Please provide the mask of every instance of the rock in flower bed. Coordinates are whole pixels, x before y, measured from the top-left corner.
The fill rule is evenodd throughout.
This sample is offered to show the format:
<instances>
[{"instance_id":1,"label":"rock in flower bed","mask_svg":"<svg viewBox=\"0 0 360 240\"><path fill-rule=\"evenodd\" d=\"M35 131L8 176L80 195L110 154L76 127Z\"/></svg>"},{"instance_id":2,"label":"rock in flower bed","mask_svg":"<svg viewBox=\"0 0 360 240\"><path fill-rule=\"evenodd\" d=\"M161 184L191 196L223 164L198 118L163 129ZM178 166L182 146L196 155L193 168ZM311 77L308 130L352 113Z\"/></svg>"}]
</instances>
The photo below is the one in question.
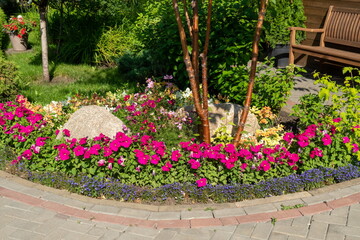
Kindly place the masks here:
<instances>
[{"instance_id":1,"label":"rock in flower bed","mask_svg":"<svg viewBox=\"0 0 360 240\"><path fill-rule=\"evenodd\" d=\"M2 144L11 147L17 156L11 163L20 165L27 171L30 179L46 178L50 182L56 182L61 186L65 185L73 191L96 197L103 196L116 199L129 200L144 199L144 201L158 201L170 198L185 201L204 201L208 199L219 202L230 201L288 193L335 181L347 177L337 172L347 168L351 173L351 177L358 177L358 155L359 149L357 136L360 125L341 125L342 119L338 117L327 123L313 124L296 134L288 131L276 145L268 145L264 142L255 142L236 149L230 142L209 144L199 142L184 132L191 121L182 113L177 113L172 97L154 95L148 92L129 95L111 96L115 105L107 106L125 119L133 134L118 132L113 139L101 134L91 139L86 137L78 139L71 137L71 133L67 128L61 131L68 139L57 139L56 135L66 119L61 110L49 115L46 111L41 114L21 95L14 102L0 103L0 139ZM47 178L38 172L62 173L70 179L58 181ZM324 172L326 176L318 181L303 181L314 171ZM276 184L289 178L288 183ZM316 173L311 179L319 177ZM79 180L76 176L85 176ZM48 176L55 177L56 173Z\"/></svg>"}]
</instances>

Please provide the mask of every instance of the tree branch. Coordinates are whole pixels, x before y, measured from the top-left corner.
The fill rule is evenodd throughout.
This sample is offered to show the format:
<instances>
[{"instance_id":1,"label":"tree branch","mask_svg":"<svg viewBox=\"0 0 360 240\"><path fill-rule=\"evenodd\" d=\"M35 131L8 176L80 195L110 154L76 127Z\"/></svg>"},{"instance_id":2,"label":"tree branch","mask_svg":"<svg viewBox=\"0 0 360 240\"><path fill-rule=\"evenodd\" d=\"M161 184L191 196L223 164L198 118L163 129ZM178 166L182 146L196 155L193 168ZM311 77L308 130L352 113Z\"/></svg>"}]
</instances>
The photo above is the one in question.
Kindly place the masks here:
<instances>
[{"instance_id":1,"label":"tree branch","mask_svg":"<svg viewBox=\"0 0 360 240\"><path fill-rule=\"evenodd\" d=\"M193 36L192 35L192 24L187 8L187 4L186 0L183 0L184 9L184 13L186 20L190 36L191 40Z\"/></svg>"},{"instance_id":2,"label":"tree branch","mask_svg":"<svg viewBox=\"0 0 360 240\"><path fill-rule=\"evenodd\" d=\"M247 91L246 100L245 98L244 108L242 112L238 129L235 137L233 143L236 147L238 146L241 138L249 111L251 102L253 89L255 81L255 77L257 65L258 53L258 47L260 38L261 30L265 16L266 8L266 0L261 0L260 5L257 24L253 40L252 51L251 69L250 72L249 83Z\"/></svg>"}]
</instances>

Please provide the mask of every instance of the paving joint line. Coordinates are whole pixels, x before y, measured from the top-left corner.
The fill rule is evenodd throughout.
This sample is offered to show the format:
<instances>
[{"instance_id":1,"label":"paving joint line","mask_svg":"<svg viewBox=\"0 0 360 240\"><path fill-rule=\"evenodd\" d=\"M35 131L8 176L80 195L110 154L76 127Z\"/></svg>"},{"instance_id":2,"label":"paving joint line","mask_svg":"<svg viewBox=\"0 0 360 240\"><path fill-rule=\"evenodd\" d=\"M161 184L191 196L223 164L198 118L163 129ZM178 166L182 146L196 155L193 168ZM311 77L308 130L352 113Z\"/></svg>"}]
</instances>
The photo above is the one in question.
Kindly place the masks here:
<instances>
[{"instance_id":1,"label":"paving joint line","mask_svg":"<svg viewBox=\"0 0 360 240\"><path fill-rule=\"evenodd\" d=\"M216 218L213 213L213 218L195 218L187 220L183 219L157 220L141 219L133 217L127 217L104 213L90 211L88 210L81 210L72 206L67 206L63 204L39 198L15 191L4 187L0 187L0 196L8 198L31 205L40 207L66 215L94 221L101 222L105 222L124 225L159 229L176 227L179 228L198 228L206 226L221 226L236 225L246 223L253 223L266 222L272 219L283 220L329 211L345 206L349 206L360 202L360 193L356 193L349 196L329 201L325 201L322 203L314 204L294 209L273 211L273 212L249 214L238 216L233 216Z\"/></svg>"}]
</instances>

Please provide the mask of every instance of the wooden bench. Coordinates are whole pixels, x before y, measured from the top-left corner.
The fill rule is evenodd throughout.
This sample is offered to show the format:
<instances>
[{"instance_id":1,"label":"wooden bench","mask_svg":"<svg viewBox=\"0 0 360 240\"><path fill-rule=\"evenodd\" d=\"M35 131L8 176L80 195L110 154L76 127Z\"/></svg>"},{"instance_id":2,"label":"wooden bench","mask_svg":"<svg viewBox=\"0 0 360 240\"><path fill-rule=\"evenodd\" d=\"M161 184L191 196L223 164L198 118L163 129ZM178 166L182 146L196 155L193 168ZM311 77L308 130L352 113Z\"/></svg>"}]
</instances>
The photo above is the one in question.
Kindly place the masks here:
<instances>
[{"instance_id":1,"label":"wooden bench","mask_svg":"<svg viewBox=\"0 0 360 240\"><path fill-rule=\"evenodd\" d=\"M294 64L294 53L297 52L297 53L309 55L326 60L334 61L348 65L360 67L360 9L344 8L330 6L327 13L323 28L317 29L294 27L290 27L290 41L289 64ZM319 46L311 46L296 44L296 31L301 31L321 33ZM339 49L339 47L346 47L349 49L343 50L343 48Z\"/></svg>"}]
</instances>

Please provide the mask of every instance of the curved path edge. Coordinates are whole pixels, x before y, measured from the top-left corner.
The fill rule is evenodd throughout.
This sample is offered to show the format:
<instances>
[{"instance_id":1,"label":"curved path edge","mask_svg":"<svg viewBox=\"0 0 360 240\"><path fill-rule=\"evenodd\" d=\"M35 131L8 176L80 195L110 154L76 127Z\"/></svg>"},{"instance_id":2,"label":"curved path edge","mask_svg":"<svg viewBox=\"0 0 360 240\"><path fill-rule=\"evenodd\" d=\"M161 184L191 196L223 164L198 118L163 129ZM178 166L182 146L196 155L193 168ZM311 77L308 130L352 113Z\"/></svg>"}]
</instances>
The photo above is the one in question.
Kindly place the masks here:
<instances>
[{"instance_id":1,"label":"curved path edge","mask_svg":"<svg viewBox=\"0 0 360 240\"><path fill-rule=\"evenodd\" d=\"M254 223L283 220L330 211L342 207L360 203L360 178L311 191L260 199L251 200L228 204L208 204L163 206L156 206L141 204L119 202L112 200L95 199L40 185L2 171L0 171L0 196L30 205L39 207L65 215L100 222L158 229L171 228L197 228L213 226L222 226L237 225L245 223ZM286 206L292 209L282 210L281 206ZM292 208L297 205L303 207Z\"/></svg>"}]
</instances>

